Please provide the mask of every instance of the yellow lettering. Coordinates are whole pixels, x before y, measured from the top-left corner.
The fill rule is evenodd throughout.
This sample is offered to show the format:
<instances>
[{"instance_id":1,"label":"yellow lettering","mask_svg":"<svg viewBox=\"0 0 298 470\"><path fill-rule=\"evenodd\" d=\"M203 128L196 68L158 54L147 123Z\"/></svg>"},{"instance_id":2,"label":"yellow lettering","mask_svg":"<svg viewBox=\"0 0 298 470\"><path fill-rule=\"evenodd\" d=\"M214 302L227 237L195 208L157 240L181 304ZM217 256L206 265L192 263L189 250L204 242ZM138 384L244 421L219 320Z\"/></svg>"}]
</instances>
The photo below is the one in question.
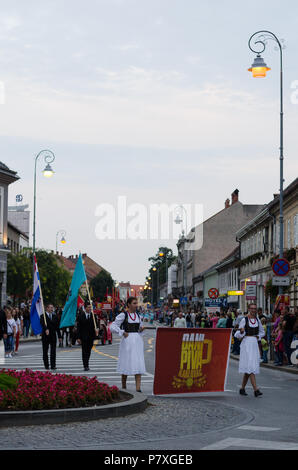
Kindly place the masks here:
<instances>
[{"instance_id":1,"label":"yellow lettering","mask_svg":"<svg viewBox=\"0 0 298 470\"><path fill-rule=\"evenodd\" d=\"M202 364L206 364L210 362L211 361L212 353L212 340L205 339L203 344L206 344L207 346L207 357L204 359L202 358ZM202 356L203 356L203 350L202 352Z\"/></svg>"}]
</instances>

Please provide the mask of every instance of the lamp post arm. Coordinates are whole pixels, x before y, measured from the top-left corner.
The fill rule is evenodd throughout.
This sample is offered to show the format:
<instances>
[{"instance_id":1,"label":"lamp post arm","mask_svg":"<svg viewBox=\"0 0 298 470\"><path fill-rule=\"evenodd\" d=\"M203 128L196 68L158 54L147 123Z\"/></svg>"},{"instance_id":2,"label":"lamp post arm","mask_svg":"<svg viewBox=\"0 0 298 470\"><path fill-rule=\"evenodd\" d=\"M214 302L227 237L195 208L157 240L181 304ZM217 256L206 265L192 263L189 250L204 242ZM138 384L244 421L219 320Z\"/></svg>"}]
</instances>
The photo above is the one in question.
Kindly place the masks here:
<instances>
[{"instance_id":1,"label":"lamp post arm","mask_svg":"<svg viewBox=\"0 0 298 470\"><path fill-rule=\"evenodd\" d=\"M248 42L248 45L251 51L258 54L262 53L266 47L266 41L270 39L275 41L279 48L280 54L280 149L279 147L280 153L280 214L279 219L280 225L279 238L279 256L283 258L284 240L284 232L283 209L283 185L284 181L283 176L283 164L284 156L283 152L284 148L283 141L283 78L283 48L281 42L275 34L270 31L266 30L262 30L255 33L251 36ZM256 39L253 44L262 44L262 50L258 51L255 50L252 45L253 38L257 38ZM282 288L280 285L279 290L280 295L282 292Z\"/></svg>"}]
</instances>

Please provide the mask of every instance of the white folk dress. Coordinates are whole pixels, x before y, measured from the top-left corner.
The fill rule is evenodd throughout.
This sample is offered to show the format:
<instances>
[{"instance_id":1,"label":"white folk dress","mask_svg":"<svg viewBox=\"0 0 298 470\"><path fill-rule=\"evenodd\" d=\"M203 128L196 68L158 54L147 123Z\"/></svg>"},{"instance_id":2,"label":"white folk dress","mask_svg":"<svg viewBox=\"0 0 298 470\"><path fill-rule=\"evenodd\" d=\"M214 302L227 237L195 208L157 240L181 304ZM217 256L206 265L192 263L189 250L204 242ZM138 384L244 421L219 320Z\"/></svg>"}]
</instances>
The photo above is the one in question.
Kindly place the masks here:
<instances>
[{"instance_id":1,"label":"white folk dress","mask_svg":"<svg viewBox=\"0 0 298 470\"><path fill-rule=\"evenodd\" d=\"M119 334L122 338L120 343L118 363L117 368L117 372L124 375L128 375L145 374L146 372L144 356L144 343L143 338L144 332L138 333L129 332L126 338L123 335L124 331L120 328L125 318L125 313L122 312L117 316L115 320L111 325L111 331ZM134 314L128 315L128 323L140 323L140 327L144 326L142 320L135 314L135 320L133 320Z\"/></svg>"},{"instance_id":2,"label":"white folk dress","mask_svg":"<svg viewBox=\"0 0 298 470\"><path fill-rule=\"evenodd\" d=\"M242 335L240 331L236 331L235 336L237 338L240 340L242 339L240 347L239 374L240 373L255 374L259 374L260 364L260 355L258 343L258 340L265 336L265 332L263 326L258 318L254 324L249 318L248 323L249 327L254 328L259 327L259 331L258 336L246 336L245 331ZM240 322L239 329L245 328L245 317Z\"/></svg>"}]
</instances>

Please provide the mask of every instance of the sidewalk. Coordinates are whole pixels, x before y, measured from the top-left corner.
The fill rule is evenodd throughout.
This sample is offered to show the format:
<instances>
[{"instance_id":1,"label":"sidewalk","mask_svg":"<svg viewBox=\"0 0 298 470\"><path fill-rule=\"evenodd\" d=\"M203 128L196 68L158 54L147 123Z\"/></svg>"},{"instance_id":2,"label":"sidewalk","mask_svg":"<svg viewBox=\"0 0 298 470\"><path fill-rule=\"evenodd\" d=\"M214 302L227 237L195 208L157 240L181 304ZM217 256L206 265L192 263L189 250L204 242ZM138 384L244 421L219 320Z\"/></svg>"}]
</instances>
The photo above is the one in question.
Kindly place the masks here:
<instances>
[{"instance_id":1,"label":"sidewalk","mask_svg":"<svg viewBox=\"0 0 298 470\"><path fill-rule=\"evenodd\" d=\"M286 365L280 366L276 366L271 362L267 363L269 364L263 363L261 361L260 366L265 368L277 370L294 374L298 374L298 365L290 366ZM230 354L230 358L234 359L239 361L239 355L235 355L231 353Z\"/></svg>"}]
</instances>

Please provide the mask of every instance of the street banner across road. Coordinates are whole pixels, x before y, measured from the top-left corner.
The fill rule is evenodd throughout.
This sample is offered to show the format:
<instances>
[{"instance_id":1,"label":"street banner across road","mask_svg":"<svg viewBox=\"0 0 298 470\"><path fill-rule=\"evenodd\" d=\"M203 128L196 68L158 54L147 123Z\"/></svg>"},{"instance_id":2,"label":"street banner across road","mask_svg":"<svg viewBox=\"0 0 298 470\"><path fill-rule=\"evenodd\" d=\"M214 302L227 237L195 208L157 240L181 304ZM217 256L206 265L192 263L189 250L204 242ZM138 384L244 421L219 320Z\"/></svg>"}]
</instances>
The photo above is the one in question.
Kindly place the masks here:
<instances>
[{"instance_id":1,"label":"street banner across road","mask_svg":"<svg viewBox=\"0 0 298 470\"><path fill-rule=\"evenodd\" d=\"M226 382L228 367L229 355L231 339L231 329L175 328L158 328L156 338L156 355L154 384L153 391L154 395L191 393L214 392L224 391Z\"/></svg>"}]
</instances>

